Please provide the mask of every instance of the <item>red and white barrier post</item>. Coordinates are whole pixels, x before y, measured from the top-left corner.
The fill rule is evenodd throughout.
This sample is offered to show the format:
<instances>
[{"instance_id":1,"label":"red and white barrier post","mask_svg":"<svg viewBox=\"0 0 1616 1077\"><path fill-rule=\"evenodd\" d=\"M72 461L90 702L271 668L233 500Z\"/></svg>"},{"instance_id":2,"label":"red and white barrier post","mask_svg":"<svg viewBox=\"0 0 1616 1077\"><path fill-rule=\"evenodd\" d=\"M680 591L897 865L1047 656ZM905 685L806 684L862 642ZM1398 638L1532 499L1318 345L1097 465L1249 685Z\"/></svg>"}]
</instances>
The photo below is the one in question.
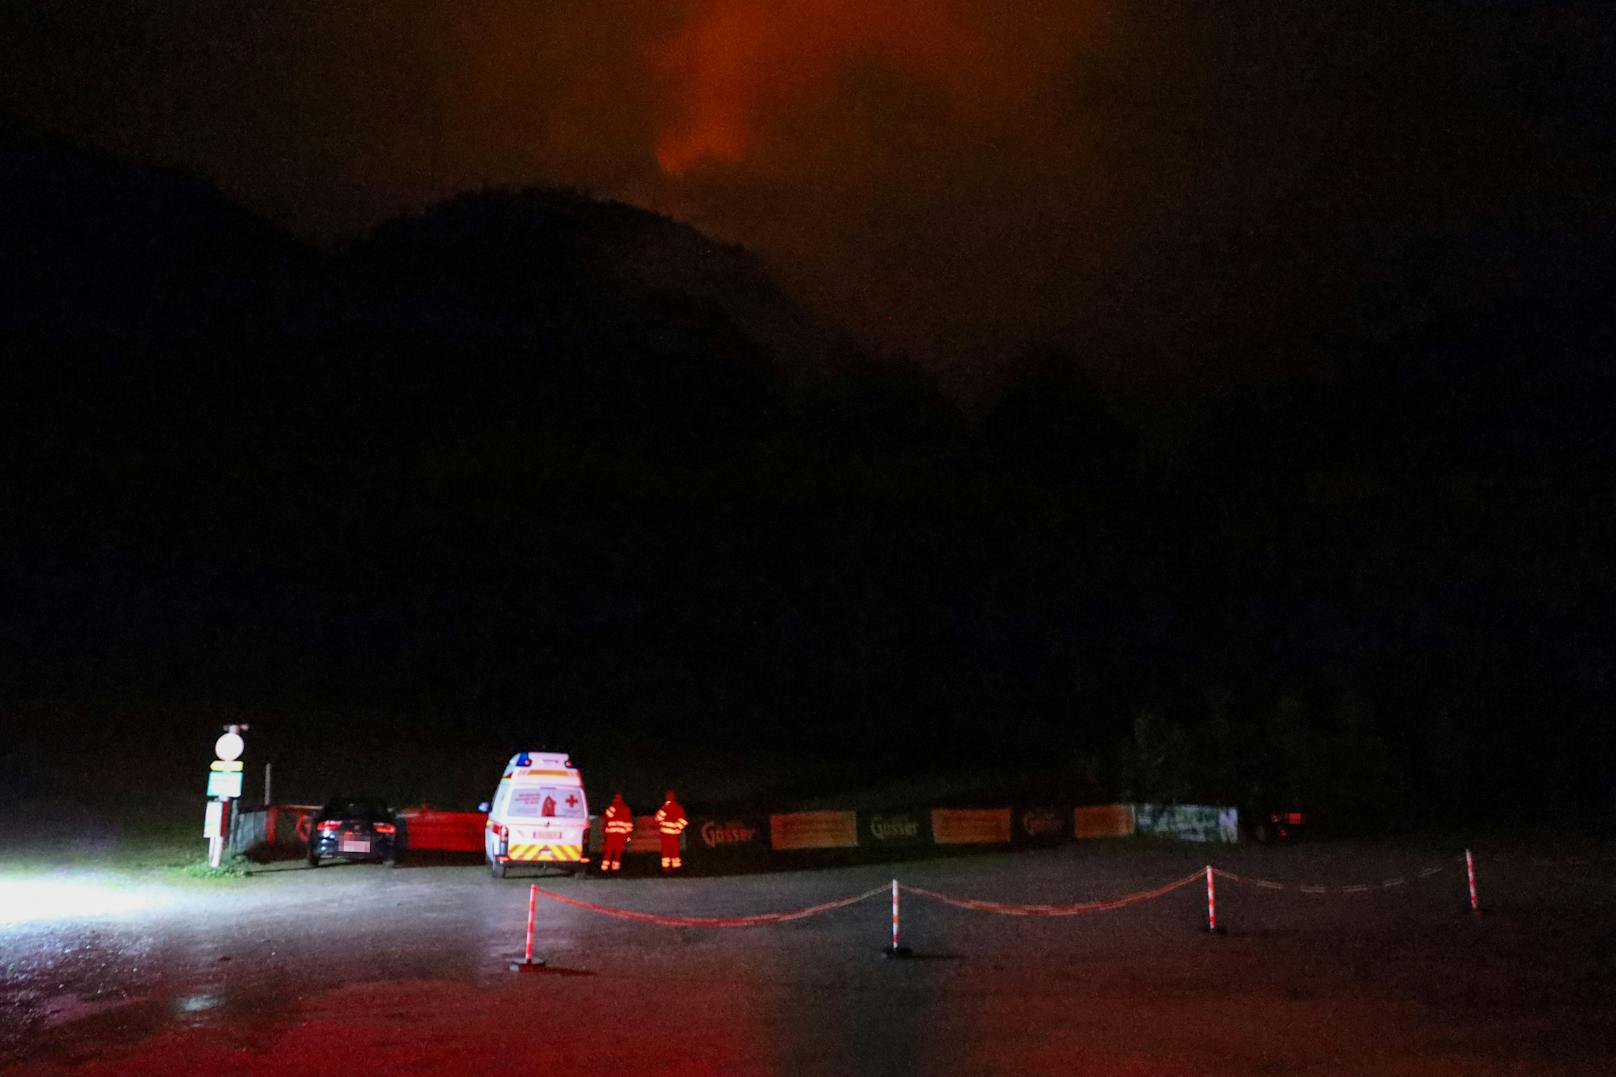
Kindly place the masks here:
<instances>
[{"instance_id":1,"label":"red and white barrier post","mask_svg":"<svg viewBox=\"0 0 1616 1077\"><path fill-rule=\"evenodd\" d=\"M1469 906L1472 913L1480 913L1478 895L1472 851L1466 848L1465 853L1469 901Z\"/></svg>"},{"instance_id":2,"label":"red and white barrier post","mask_svg":"<svg viewBox=\"0 0 1616 1077\"><path fill-rule=\"evenodd\" d=\"M891 944L883 950L885 956L891 958L906 958L912 956L912 951L907 947L900 945L900 909L899 884L897 880L893 879L891 885L891 895L892 899L891 908Z\"/></svg>"},{"instance_id":3,"label":"red and white barrier post","mask_svg":"<svg viewBox=\"0 0 1616 1077\"><path fill-rule=\"evenodd\" d=\"M1214 869L1208 864L1205 868L1206 895L1207 901L1207 922L1204 930L1208 934L1215 935L1226 933L1217 925L1214 874Z\"/></svg>"},{"instance_id":4,"label":"red and white barrier post","mask_svg":"<svg viewBox=\"0 0 1616 1077\"><path fill-rule=\"evenodd\" d=\"M511 971L516 972L530 971L536 968L543 967L546 963L544 959L533 957L533 945L538 887L533 883L530 887L530 897L526 929L525 955L521 960L513 960L510 964Z\"/></svg>"}]
</instances>

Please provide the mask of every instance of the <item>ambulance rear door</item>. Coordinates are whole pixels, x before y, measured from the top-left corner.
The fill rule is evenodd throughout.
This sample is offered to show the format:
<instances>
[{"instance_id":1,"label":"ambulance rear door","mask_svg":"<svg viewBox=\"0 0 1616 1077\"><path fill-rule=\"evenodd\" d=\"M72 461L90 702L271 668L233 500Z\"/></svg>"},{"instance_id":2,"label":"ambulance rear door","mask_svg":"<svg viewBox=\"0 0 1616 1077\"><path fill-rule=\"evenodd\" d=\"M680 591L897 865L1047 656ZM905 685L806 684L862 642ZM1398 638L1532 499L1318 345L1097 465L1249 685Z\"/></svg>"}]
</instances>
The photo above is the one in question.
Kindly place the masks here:
<instances>
[{"instance_id":1,"label":"ambulance rear door","mask_svg":"<svg viewBox=\"0 0 1616 1077\"><path fill-rule=\"evenodd\" d=\"M585 856L584 846L588 824L588 810L584 792L574 773L569 775L518 770L513 776L503 817L509 829L508 852L511 860L581 864Z\"/></svg>"}]
</instances>

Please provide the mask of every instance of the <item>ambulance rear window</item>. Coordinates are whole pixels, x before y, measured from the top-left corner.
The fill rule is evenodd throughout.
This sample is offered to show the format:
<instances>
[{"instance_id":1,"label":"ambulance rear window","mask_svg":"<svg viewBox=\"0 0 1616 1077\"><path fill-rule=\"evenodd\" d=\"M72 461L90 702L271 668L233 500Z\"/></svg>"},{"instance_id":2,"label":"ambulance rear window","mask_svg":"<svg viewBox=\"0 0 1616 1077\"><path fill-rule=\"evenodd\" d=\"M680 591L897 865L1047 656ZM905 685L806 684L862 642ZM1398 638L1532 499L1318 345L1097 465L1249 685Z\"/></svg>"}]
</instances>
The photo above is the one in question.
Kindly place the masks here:
<instances>
[{"instance_id":1,"label":"ambulance rear window","mask_svg":"<svg viewBox=\"0 0 1616 1077\"><path fill-rule=\"evenodd\" d=\"M519 786L512 789L508 815L513 818L582 818L585 814L585 807L582 795L576 787Z\"/></svg>"}]
</instances>

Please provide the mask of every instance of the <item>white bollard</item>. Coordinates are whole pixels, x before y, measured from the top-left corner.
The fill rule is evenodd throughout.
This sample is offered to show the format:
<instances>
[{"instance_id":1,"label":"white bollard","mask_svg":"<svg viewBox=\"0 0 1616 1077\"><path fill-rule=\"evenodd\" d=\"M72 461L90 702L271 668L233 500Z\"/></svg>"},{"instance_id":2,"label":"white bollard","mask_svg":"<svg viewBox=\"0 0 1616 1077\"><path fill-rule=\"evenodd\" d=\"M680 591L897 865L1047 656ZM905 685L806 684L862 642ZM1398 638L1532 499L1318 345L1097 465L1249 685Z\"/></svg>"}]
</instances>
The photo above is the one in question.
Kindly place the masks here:
<instances>
[{"instance_id":1,"label":"white bollard","mask_svg":"<svg viewBox=\"0 0 1616 1077\"><path fill-rule=\"evenodd\" d=\"M1207 922L1204 931L1210 935L1226 934L1217 924L1214 876L1214 869L1208 864L1205 869L1207 908Z\"/></svg>"},{"instance_id":2,"label":"white bollard","mask_svg":"<svg viewBox=\"0 0 1616 1077\"><path fill-rule=\"evenodd\" d=\"M907 947L900 945L900 909L899 884L897 880L893 879L891 885L891 893L892 897L891 944L883 950L885 956L891 958L906 958L912 956L912 951Z\"/></svg>"},{"instance_id":3,"label":"white bollard","mask_svg":"<svg viewBox=\"0 0 1616 1077\"><path fill-rule=\"evenodd\" d=\"M535 924L537 893L538 888L536 884L530 884L530 900L527 920L525 954L522 960L510 962L510 969L514 972L531 971L546 964L543 958L535 959L533 955L533 941Z\"/></svg>"}]
</instances>

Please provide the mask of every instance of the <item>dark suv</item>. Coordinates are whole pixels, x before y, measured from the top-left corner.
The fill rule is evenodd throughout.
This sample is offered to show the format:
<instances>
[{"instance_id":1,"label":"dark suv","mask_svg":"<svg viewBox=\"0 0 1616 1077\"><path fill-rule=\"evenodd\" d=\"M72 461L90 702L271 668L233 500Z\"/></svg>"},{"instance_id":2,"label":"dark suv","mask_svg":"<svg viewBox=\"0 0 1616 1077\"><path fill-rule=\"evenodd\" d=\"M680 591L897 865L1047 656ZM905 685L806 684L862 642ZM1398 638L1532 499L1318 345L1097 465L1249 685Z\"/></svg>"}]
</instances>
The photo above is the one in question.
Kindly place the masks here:
<instances>
[{"instance_id":1,"label":"dark suv","mask_svg":"<svg viewBox=\"0 0 1616 1077\"><path fill-rule=\"evenodd\" d=\"M400 824L389 807L379 800L359 798L338 798L328 803L314 816L309 835L308 862L311 867L319 867L323 858L379 861L388 866L396 866L402 857L405 837Z\"/></svg>"}]
</instances>

